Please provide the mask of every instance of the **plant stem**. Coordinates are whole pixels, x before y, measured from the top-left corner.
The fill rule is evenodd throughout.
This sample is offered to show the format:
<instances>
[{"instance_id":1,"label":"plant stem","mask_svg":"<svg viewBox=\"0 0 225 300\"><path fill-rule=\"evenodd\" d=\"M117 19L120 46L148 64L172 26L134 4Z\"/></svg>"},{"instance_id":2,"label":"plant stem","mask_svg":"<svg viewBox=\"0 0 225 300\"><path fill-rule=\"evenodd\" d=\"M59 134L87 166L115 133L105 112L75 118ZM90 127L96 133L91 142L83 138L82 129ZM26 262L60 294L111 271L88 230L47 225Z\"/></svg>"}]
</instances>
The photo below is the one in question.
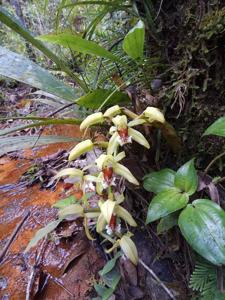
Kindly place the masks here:
<instances>
[{"instance_id":1,"label":"plant stem","mask_svg":"<svg viewBox=\"0 0 225 300\"><path fill-rule=\"evenodd\" d=\"M168 295L171 299L176 300L176 299L169 289L166 286L155 273L152 269L147 266L140 258L139 261L141 264L151 275L163 289Z\"/></svg>"},{"instance_id":2,"label":"plant stem","mask_svg":"<svg viewBox=\"0 0 225 300\"><path fill-rule=\"evenodd\" d=\"M219 159L224 156L225 156L225 151L215 157L208 165L208 166L205 168L204 173L208 173L209 170L214 163Z\"/></svg>"}]
</instances>

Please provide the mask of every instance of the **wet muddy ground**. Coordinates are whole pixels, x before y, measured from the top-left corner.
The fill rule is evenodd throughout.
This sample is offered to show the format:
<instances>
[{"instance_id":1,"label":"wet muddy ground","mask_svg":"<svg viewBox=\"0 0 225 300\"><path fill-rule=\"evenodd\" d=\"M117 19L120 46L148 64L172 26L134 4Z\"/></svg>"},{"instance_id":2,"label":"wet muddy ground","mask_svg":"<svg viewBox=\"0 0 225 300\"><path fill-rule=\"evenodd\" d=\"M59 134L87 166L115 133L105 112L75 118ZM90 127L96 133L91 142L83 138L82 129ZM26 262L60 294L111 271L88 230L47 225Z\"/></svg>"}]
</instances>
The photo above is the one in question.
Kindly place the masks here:
<instances>
[{"instance_id":1,"label":"wet muddy ground","mask_svg":"<svg viewBox=\"0 0 225 300\"><path fill-rule=\"evenodd\" d=\"M103 260L101 256L97 251L96 247L89 242L86 237L82 227L78 222L72 236L68 239L62 239L58 241L44 241L40 243L26 254L24 254L24 250L36 231L56 218L56 210L50 207L57 201L65 196L63 187L59 184L55 191L40 189L39 183L29 188L20 181L22 174L28 170L36 158L40 157L44 158L62 149L69 149L74 144L53 144L55 145L43 146L35 150L30 150L20 151L20 159L13 159L8 156L4 156L0 160L0 258L0 298L5 300L10 299L14 300L31 299L39 291L35 299L90 299L90 293L97 278L97 273L103 265ZM69 126L58 126L53 128L52 132L61 135L63 130L64 135L71 136L79 136L79 127ZM7 249L6 253L2 253L18 225L18 224L22 224L16 236ZM24 219L26 217L25 221L21 223Z\"/></svg>"}]
</instances>

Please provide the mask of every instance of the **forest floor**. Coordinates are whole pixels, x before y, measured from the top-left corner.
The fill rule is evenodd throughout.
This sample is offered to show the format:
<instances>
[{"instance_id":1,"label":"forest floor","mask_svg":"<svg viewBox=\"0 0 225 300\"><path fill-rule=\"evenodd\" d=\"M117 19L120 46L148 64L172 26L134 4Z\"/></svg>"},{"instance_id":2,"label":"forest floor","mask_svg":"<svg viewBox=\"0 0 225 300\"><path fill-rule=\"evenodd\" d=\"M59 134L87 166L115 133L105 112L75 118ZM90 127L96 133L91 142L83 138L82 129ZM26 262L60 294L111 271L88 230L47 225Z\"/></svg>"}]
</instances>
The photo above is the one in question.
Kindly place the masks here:
<instances>
[{"instance_id":1,"label":"forest floor","mask_svg":"<svg viewBox=\"0 0 225 300\"><path fill-rule=\"evenodd\" d=\"M66 164L68 152L74 145L74 143L62 143L39 146L29 149L14 151L0 157L0 196L1 200L0 211L0 297L5 300L10 299L14 300L27 299L77 299L81 300L90 299L94 296L93 287L99 280L98 272L104 265L107 259L99 241L91 242L87 239L80 220L64 223L57 228L56 235L51 240L43 239L41 243L31 249L28 253L24 253L25 248L37 230L55 220L57 210L51 206L58 200L69 196L73 191L65 186L62 182L55 186L51 186L51 177L55 170ZM131 264L120 261L123 276L115 299L171 299L165 292L160 285L164 281L178 299L187 299L187 283L181 271L183 258L178 255L172 259L171 252L179 248L179 239L171 237L167 240L159 238L153 230L145 231L143 224L135 233L134 239L138 248L139 256L154 272L159 278L161 282L156 282L145 268L140 265L136 268ZM16 88L8 89L5 93L7 100L2 105L1 109L5 116L10 116L17 112L26 114L33 110L34 106L25 97L30 90L20 85ZM79 127L72 125L54 125L49 128L45 128L41 135L55 135L81 138ZM5 129L17 125L21 125L21 121L2 122L0 129ZM26 129L18 134L25 135L39 134L39 129Z\"/></svg>"}]
</instances>

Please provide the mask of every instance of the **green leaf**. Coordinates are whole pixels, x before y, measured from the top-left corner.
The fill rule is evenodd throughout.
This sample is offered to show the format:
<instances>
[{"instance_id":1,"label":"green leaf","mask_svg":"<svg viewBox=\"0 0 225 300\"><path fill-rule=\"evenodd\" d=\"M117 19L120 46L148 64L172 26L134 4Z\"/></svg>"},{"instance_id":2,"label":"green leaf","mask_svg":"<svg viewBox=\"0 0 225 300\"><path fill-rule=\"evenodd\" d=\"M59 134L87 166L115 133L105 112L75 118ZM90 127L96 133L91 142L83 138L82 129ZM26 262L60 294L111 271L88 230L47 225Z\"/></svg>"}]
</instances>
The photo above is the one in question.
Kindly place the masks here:
<instances>
[{"instance_id":1,"label":"green leaf","mask_svg":"<svg viewBox=\"0 0 225 300\"><path fill-rule=\"evenodd\" d=\"M195 193L197 189L198 183L198 178L196 170L194 166L194 159L192 159L179 168L175 175L175 178L174 182L175 186L185 192L189 195L191 195Z\"/></svg>"},{"instance_id":2,"label":"green leaf","mask_svg":"<svg viewBox=\"0 0 225 300\"><path fill-rule=\"evenodd\" d=\"M55 124L70 124L75 125L75 124L79 125L81 122L81 120L77 119L56 119L49 119L51 118L38 122L33 123L29 124L21 125L15 127L7 128L0 130L0 136L3 136L8 134L11 133L29 128L37 127Z\"/></svg>"},{"instance_id":3,"label":"green leaf","mask_svg":"<svg viewBox=\"0 0 225 300\"><path fill-rule=\"evenodd\" d=\"M103 280L106 285L114 290L117 286L119 282L121 277L120 273L115 269L117 268L112 269L110 272L109 272L103 276L102 277Z\"/></svg>"},{"instance_id":4,"label":"green leaf","mask_svg":"<svg viewBox=\"0 0 225 300\"><path fill-rule=\"evenodd\" d=\"M123 49L131 58L135 59L142 58L143 56L144 49L145 29L144 23L140 20L136 25L135 27L131 29L125 37L123 43Z\"/></svg>"},{"instance_id":5,"label":"green leaf","mask_svg":"<svg viewBox=\"0 0 225 300\"><path fill-rule=\"evenodd\" d=\"M84 211L83 207L79 204L72 204L70 205L65 207L61 207L63 208L59 210L58 215L61 219L66 218L68 216L73 215L82 216L84 215Z\"/></svg>"},{"instance_id":6,"label":"green leaf","mask_svg":"<svg viewBox=\"0 0 225 300\"><path fill-rule=\"evenodd\" d=\"M6 10L5 9L0 7L0 21L17 33L30 43L39 50L50 59L54 62L55 62L58 68L66 73L78 83L83 90L87 92L89 90L88 89L85 83L76 75L70 69L66 64L64 61L63 61L50 50L40 41L34 38L32 34L26 29L25 29L19 21Z\"/></svg>"},{"instance_id":7,"label":"green leaf","mask_svg":"<svg viewBox=\"0 0 225 300\"><path fill-rule=\"evenodd\" d=\"M28 59L20 55L0 46L0 75L8 77L27 84L31 86L52 94L62 98L69 101L74 101L76 97L74 90L60 81L52 75L47 71L39 66Z\"/></svg>"},{"instance_id":8,"label":"green leaf","mask_svg":"<svg viewBox=\"0 0 225 300\"><path fill-rule=\"evenodd\" d=\"M192 248L199 254L212 263L219 266L225 264L225 212L220 206L213 202L207 199L199 199L188 205L181 213L178 220L178 224L183 235Z\"/></svg>"},{"instance_id":9,"label":"green leaf","mask_svg":"<svg viewBox=\"0 0 225 300\"><path fill-rule=\"evenodd\" d=\"M157 194L158 193L164 190L174 186L175 171L166 168L159 171L148 174L144 177L143 188L144 186L145 190L150 191Z\"/></svg>"},{"instance_id":10,"label":"green leaf","mask_svg":"<svg viewBox=\"0 0 225 300\"><path fill-rule=\"evenodd\" d=\"M115 266L116 262L119 257L121 257L122 253L123 252L117 252L115 256L112 259L107 262L103 269L99 271L99 275L102 276L103 276L112 270Z\"/></svg>"},{"instance_id":11,"label":"green leaf","mask_svg":"<svg viewBox=\"0 0 225 300\"><path fill-rule=\"evenodd\" d=\"M25 252L28 252L32 247L36 246L39 241L43 238L45 237L57 227L62 220L60 219L53 221L46 225L45 227L38 230L35 235L30 241L25 250Z\"/></svg>"},{"instance_id":12,"label":"green leaf","mask_svg":"<svg viewBox=\"0 0 225 300\"><path fill-rule=\"evenodd\" d=\"M61 209L66 207L70 205L75 203L76 201L75 196L72 195L64 199L62 199L58 201L54 204L51 206L53 207Z\"/></svg>"},{"instance_id":13,"label":"green leaf","mask_svg":"<svg viewBox=\"0 0 225 300\"><path fill-rule=\"evenodd\" d=\"M112 91L103 89L98 89L94 91L87 94L76 100L76 103L81 106L92 109L98 109L104 102L108 97L107 106L108 106L120 103L129 103L130 99L127 94L120 92L118 92L112 93Z\"/></svg>"},{"instance_id":14,"label":"green leaf","mask_svg":"<svg viewBox=\"0 0 225 300\"><path fill-rule=\"evenodd\" d=\"M1 137L0 142L0 156L12 151L15 151L27 148L32 148L35 144L35 147L41 145L52 144L57 143L76 142L78 138L73 138L62 136L40 136L42 137L36 136L14 136L10 137Z\"/></svg>"},{"instance_id":15,"label":"green leaf","mask_svg":"<svg viewBox=\"0 0 225 300\"><path fill-rule=\"evenodd\" d=\"M161 219L157 226L157 234L161 234L167 231L177 225L178 221L178 213L176 212L174 213L172 213L162 218Z\"/></svg>"},{"instance_id":16,"label":"green leaf","mask_svg":"<svg viewBox=\"0 0 225 300\"><path fill-rule=\"evenodd\" d=\"M189 198L187 194L185 193L181 193L178 189L174 188L170 188L161 192L154 197L151 202L148 209L146 224L147 224L161 218L166 216L178 210L179 210L187 205Z\"/></svg>"},{"instance_id":17,"label":"green leaf","mask_svg":"<svg viewBox=\"0 0 225 300\"><path fill-rule=\"evenodd\" d=\"M108 288L104 286L99 284L95 284L94 287L99 296L101 296L101 300L108 300L111 295L113 294L114 290L112 288Z\"/></svg>"},{"instance_id":18,"label":"green leaf","mask_svg":"<svg viewBox=\"0 0 225 300\"><path fill-rule=\"evenodd\" d=\"M215 135L225 137L225 116L223 117L222 117L217 120L211 125L207 128L203 135L203 136L208 135Z\"/></svg>"},{"instance_id":19,"label":"green leaf","mask_svg":"<svg viewBox=\"0 0 225 300\"><path fill-rule=\"evenodd\" d=\"M58 34L50 34L39 36L38 39L44 41L60 45L64 47L69 48L76 51L81 53L94 55L110 59L114 61L118 61L118 58L111 53L107 50L95 42L84 39L78 35L74 34L66 33L62 33Z\"/></svg>"}]
</instances>

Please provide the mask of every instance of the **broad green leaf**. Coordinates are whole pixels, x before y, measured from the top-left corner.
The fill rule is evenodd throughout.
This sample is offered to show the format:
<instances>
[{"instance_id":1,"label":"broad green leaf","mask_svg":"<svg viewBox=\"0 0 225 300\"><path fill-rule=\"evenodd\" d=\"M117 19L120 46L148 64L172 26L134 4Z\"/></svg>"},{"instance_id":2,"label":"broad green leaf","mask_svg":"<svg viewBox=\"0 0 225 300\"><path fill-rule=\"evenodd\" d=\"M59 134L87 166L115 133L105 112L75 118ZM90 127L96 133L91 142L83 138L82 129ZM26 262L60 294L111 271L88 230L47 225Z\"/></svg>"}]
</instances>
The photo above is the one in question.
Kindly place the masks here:
<instances>
[{"instance_id":1,"label":"broad green leaf","mask_svg":"<svg viewBox=\"0 0 225 300\"><path fill-rule=\"evenodd\" d=\"M47 71L36 64L30 60L20 55L0 46L0 75L8 77L27 84L31 86L42 90L62 98L69 101L74 101L76 98L75 91L52 75Z\"/></svg>"},{"instance_id":2,"label":"broad green leaf","mask_svg":"<svg viewBox=\"0 0 225 300\"><path fill-rule=\"evenodd\" d=\"M51 206L53 207L61 209L66 207L70 205L75 203L76 201L75 196L72 195L64 199L62 199L58 201L54 204Z\"/></svg>"},{"instance_id":3,"label":"broad green leaf","mask_svg":"<svg viewBox=\"0 0 225 300\"><path fill-rule=\"evenodd\" d=\"M225 116L223 117L222 117L217 120L211 125L207 128L203 135L203 136L208 135L215 135L225 137Z\"/></svg>"},{"instance_id":4,"label":"broad green leaf","mask_svg":"<svg viewBox=\"0 0 225 300\"><path fill-rule=\"evenodd\" d=\"M194 164L194 159L192 159L179 168L175 175L174 185L178 188L185 192L189 195L191 195L195 193L197 189L198 183L198 178L196 170Z\"/></svg>"},{"instance_id":5,"label":"broad green leaf","mask_svg":"<svg viewBox=\"0 0 225 300\"><path fill-rule=\"evenodd\" d=\"M99 89L96 90L88 93L80 98L76 100L76 103L81 106L92 109L98 109L104 102L108 97L108 100L105 106L107 105L107 106L124 103L129 103L130 99L127 94L120 92L116 92L114 93L113 94L111 90Z\"/></svg>"},{"instance_id":6,"label":"broad green leaf","mask_svg":"<svg viewBox=\"0 0 225 300\"><path fill-rule=\"evenodd\" d=\"M178 220L178 224L183 235L192 248L199 254L212 263L219 266L220 265L225 265L225 212L220 206L213 202L207 199L199 199L188 205L181 213Z\"/></svg>"},{"instance_id":7,"label":"broad green leaf","mask_svg":"<svg viewBox=\"0 0 225 300\"><path fill-rule=\"evenodd\" d=\"M62 136L42 136L40 137L36 135L37 136L23 136L1 137L0 142L0 156L12 151L15 151L27 148L32 148L35 144L35 148L37 146L56 143L77 142L77 138L73 138Z\"/></svg>"},{"instance_id":8,"label":"broad green leaf","mask_svg":"<svg viewBox=\"0 0 225 300\"><path fill-rule=\"evenodd\" d=\"M145 176L144 179L143 185L145 189L145 190L150 191L157 194L158 193L163 191L164 190L174 186L175 171L166 168L159 171L150 173Z\"/></svg>"},{"instance_id":9,"label":"broad green leaf","mask_svg":"<svg viewBox=\"0 0 225 300\"><path fill-rule=\"evenodd\" d=\"M161 234L167 231L172 228L176 225L177 225L178 221L178 213L176 212L174 213L172 213L162 218L161 219L157 226L157 234Z\"/></svg>"},{"instance_id":10,"label":"broad green leaf","mask_svg":"<svg viewBox=\"0 0 225 300\"><path fill-rule=\"evenodd\" d=\"M25 250L25 252L28 252L32 247L36 246L39 241L43 238L45 237L57 227L62 220L60 219L53 221L48 224L43 228L42 228L36 232L35 236L31 239Z\"/></svg>"},{"instance_id":11,"label":"broad green leaf","mask_svg":"<svg viewBox=\"0 0 225 300\"><path fill-rule=\"evenodd\" d=\"M63 61L50 50L40 41L34 38L32 34L25 28L23 26L17 19L6 10L4 8L0 7L0 21L17 33L39 50L54 62L55 62L59 69L65 72L78 83L83 90L87 92L89 90L88 89L85 83L76 75L70 69L66 64L64 61Z\"/></svg>"},{"instance_id":12,"label":"broad green leaf","mask_svg":"<svg viewBox=\"0 0 225 300\"><path fill-rule=\"evenodd\" d=\"M74 125L77 124L77 125L81 123L81 120L77 119L50 119L50 118L40 122L36 122L29 124L21 125L14 127L4 129L0 130L0 136L3 136L8 134L11 133L29 128L37 127L55 124L70 124Z\"/></svg>"},{"instance_id":13,"label":"broad green leaf","mask_svg":"<svg viewBox=\"0 0 225 300\"><path fill-rule=\"evenodd\" d=\"M131 29L125 37L123 43L123 49L131 58L135 59L142 58L143 56L144 49L145 29L144 23L140 20L136 25L136 26Z\"/></svg>"},{"instance_id":14,"label":"broad green leaf","mask_svg":"<svg viewBox=\"0 0 225 300\"><path fill-rule=\"evenodd\" d=\"M114 61L118 61L118 58L111 53L107 50L95 42L84 39L80 36L76 34L65 33L61 33L59 34L50 34L39 36L38 39L44 41L60 45L64 47L69 48L76 51L81 53L94 55L99 56L110 59Z\"/></svg>"},{"instance_id":15,"label":"broad green leaf","mask_svg":"<svg viewBox=\"0 0 225 300\"><path fill-rule=\"evenodd\" d=\"M118 251L120 252L117 252L116 254L112 259L107 262L103 269L99 271L99 275L102 276L103 276L109 272L114 268L117 261L120 256L121 258L122 252Z\"/></svg>"},{"instance_id":16,"label":"broad green leaf","mask_svg":"<svg viewBox=\"0 0 225 300\"><path fill-rule=\"evenodd\" d=\"M189 198L187 194L185 193L181 193L178 189L174 188L170 188L168 189L163 191L156 195L152 200L150 204L148 209L147 218L146 222L147 224L154 221L166 216L178 210L179 210L187 205Z\"/></svg>"}]
</instances>

